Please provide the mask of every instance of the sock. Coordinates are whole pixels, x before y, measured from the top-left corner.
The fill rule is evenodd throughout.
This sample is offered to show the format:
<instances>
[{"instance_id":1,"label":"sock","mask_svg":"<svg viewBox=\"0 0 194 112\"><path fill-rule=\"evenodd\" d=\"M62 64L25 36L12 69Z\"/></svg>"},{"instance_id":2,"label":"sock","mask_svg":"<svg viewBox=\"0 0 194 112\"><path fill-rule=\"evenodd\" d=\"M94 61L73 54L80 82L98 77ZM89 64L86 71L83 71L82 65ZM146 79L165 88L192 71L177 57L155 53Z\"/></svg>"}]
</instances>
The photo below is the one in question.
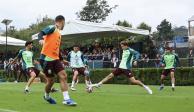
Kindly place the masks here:
<instances>
[{"instance_id":1,"label":"sock","mask_svg":"<svg viewBox=\"0 0 194 112\"><path fill-rule=\"evenodd\" d=\"M175 84L173 82L172 85L173 89L175 86Z\"/></svg>"},{"instance_id":2,"label":"sock","mask_svg":"<svg viewBox=\"0 0 194 112\"><path fill-rule=\"evenodd\" d=\"M25 90L29 90L29 87L27 86L26 85Z\"/></svg>"},{"instance_id":3,"label":"sock","mask_svg":"<svg viewBox=\"0 0 194 112\"><path fill-rule=\"evenodd\" d=\"M143 84L143 86L146 90L147 88L147 86Z\"/></svg>"},{"instance_id":4,"label":"sock","mask_svg":"<svg viewBox=\"0 0 194 112\"><path fill-rule=\"evenodd\" d=\"M69 91L65 91L63 92L64 100L69 100L70 98L68 92Z\"/></svg>"},{"instance_id":5,"label":"sock","mask_svg":"<svg viewBox=\"0 0 194 112\"><path fill-rule=\"evenodd\" d=\"M100 82L98 84L99 86L103 84L104 83Z\"/></svg>"},{"instance_id":6,"label":"sock","mask_svg":"<svg viewBox=\"0 0 194 112\"><path fill-rule=\"evenodd\" d=\"M73 88L75 84L75 81L72 81L71 87Z\"/></svg>"},{"instance_id":7,"label":"sock","mask_svg":"<svg viewBox=\"0 0 194 112\"><path fill-rule=\"evenodd\" d=\"M85 80L86 86L90 85L90 82L86 80L86 82Z\"/></svg>"},{"instance_id":8,"label":"sock","mask_svg":"<svg viewBox=\"0 0 194 112\"><path fill-rule=\"evenodd\" d=\"M161 87L164 87L164 84L161 84Z\"/></svg>"},{"instance_id":9,"label":"sock","mask_svg":"<svg viewBox=\"0 0 194 112\"><path fill-rule=\"evenodd\" d=\"M50 97L49 93L46 93L45 91L45 98L47 99L51 98Z\"/></svg>"}]
</instances>

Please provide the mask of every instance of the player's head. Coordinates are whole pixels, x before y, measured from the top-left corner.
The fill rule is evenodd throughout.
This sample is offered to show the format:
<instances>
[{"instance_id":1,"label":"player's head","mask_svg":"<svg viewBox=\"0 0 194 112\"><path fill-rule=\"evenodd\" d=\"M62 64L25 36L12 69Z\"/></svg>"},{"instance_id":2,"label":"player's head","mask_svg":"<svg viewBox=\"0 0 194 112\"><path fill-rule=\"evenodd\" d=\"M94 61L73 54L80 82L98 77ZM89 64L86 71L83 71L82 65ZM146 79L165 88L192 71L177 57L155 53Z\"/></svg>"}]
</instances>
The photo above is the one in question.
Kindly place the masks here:
<instances>
[{"instance_id":1,"label":"player's head","mask_svg":"<svg viewBox=\"0 0 194 112\"><path fill-rule=\"evenodd\" d=\"M60 15L58 15L55 19L55 23L58 28L58 29L63 30L65 24L65 20L64 16Z\"/></svg>"},{"instance_id":2,"label":"player's head","mask_svg":"<svg viewBox=\"0 0 194 112\"><path fill-rule=\"evenodd\" d=\"M170 47L166 47L166 51L165 49L166 53L171 53L172 52L172 48Z\"/></svg>"},{"instance_id":3,"label":"player's head","mask_svg":"<svg viewBox=\"0 0 194 112\"><path fill-rule=\"evenodd\" d=\"M120 44L122 49L124 50L129 48L129 42L125 40L123 41L121 41Z\"/></svg>"},{"instance_id":4,"label":"player's head","mask_svg":"<svg viewBox=\"0 0 194 112\"><path fill-rule=\"evenodd\" d=\"M79 51L79 46L78 45L75 45L74 44L73 49L75 52Z\"/></svg>"},{"instance_id":5,"label":"player's head","mask_svg":"<svg viewBox=\"0 0 194 112\"><path fill-rule=\"evenodd\" d=\"M31 49L33 48L33 42L32 41L28 41L25 43L25 47Z\"/></svg>"}]
</instances>

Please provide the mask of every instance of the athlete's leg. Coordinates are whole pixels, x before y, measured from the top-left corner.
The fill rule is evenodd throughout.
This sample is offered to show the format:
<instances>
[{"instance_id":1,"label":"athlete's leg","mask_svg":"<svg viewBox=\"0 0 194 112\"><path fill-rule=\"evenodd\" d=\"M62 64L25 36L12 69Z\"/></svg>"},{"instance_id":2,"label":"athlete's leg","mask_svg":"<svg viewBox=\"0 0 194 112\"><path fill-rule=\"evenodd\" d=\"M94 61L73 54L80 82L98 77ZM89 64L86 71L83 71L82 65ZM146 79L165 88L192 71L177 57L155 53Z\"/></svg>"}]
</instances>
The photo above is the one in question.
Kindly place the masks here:
<instances>
[{"instance_id":1,"label":"athlete's leg","mask_svg":"<svg viewBox=\"0 0 194 112\"><path fill-rule=\"evenodd\" d=\"M175 88L175 80L174 71L171 71L170 75L171 77L172 89L174 92Z\"/></svg>"},{"instance_id":2,"label":"athlete's leg","mask_svg":"<svg viewBox=\"0 0 194 112\"><path fill-rule=\"evenodd\" d=\"M152 94L152 90L147 86L145 85L140 81L135 79L135 77L131 77L128 79L132 82L131 83L138 85L142 87L146 90L148 90L146 91L150 94Z\"/></svg>"}]
</instances>

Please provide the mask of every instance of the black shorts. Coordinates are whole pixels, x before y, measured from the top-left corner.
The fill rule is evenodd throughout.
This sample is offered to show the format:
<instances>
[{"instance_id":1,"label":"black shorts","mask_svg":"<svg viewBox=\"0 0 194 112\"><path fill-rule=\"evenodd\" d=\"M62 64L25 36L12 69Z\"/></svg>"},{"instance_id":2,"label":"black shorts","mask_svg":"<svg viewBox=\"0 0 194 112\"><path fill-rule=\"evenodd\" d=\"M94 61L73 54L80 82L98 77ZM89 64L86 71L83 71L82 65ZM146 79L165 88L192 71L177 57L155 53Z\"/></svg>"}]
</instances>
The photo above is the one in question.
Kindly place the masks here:
<instances>
[{"instance_id":1,"label":"black shorts","mask_svg":"<svg viewBox=\"0 0 194 112\"><path fill-rule=\"evenodd\" d=\"M172 72L175 72L175 68L170 68L172 69L164 69L162 73L162 75L167 76Z\"/></svg>"},{"instance_id":2,"label":"black shorts","mask_svg":"<svg viewBox=\"0 0 194 112\"><path fill-rule=\"evenodd\" d=\"M83 67L79 68L72 68L73 72L78 71L78 74L84 75L85 77L85 70L87 70Z\"/></svg>"},{"instance_id":3,"label":"black shorts","mask_svg":"<svg viewBox=\"0 0 194 112\"><path fill-rule=\"evenodd\" d=\"M31 73L34 72L36 75L36 77L39 75L40 71L34 67L30 67L32 68L27 68L25 71L26 75L29 75L29 77Z\"/></svg>"},{"instance_id":4,"label":"black shorts","mask_svg":"<svg viewBox=\"0 0 194 112\"><path fill-rule=\"evenodd\" d=\"M134 77L131 70L125 69L118 68L114 69L112 73L116 76L121 75L122 75L122 74L127 76L129 78Z\"/></svg>"},{"instance_id":5,"label":"black shorts","mask_svg":"<svg viewBox=\"0 0 194 112\"><path fill-rule=\"evenodd\" d=\"M44 60L40 61L41 65L43 69L43 71L47 77L54 77L54 74L58 74L60 72L64 70L64 68L60 60L48 61L42 61Z\"/></svg>"}]
</instances>

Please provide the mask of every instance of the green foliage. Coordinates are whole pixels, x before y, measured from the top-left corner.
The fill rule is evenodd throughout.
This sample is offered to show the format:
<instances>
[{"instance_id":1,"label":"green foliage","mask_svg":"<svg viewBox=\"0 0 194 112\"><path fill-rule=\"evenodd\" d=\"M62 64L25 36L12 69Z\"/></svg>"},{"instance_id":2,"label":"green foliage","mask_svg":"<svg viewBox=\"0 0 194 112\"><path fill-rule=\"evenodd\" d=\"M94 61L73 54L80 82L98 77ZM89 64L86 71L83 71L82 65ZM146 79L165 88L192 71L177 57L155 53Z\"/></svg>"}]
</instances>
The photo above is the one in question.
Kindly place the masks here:
<instances>
[{"instance_id":1,"label":"green foliage","mask_svg":"<svg viewBox=\"0 0 194 112\"><path fill-rule=\"evenodd\" d=\"M143 22L136 28L140 29L149 30L147 31L151 32L151 26L147 25L147 24Z\"/></svg>"},{"instance_id":2,"label":"green foliage","mask_svg":"<svg viewBox=\"0 0 194 112\"><path fill-rule=\"evenodd\" d=\"M141 80L142 81L146 84L151 85L159 85L160 83L160 76L162 72L163 69L149 68L145 68L141 69L133 69L133 72L136 78ZM184 86L193 85L194 85L194 69L192 68L177 68L176 71L175 75L176 79L176 85ZM112 72L112 69L98 69L96 70L92 70L91 72L92 76L91 77L93 82L98 82L102 80L105 77ZM113 84L128 84L129 82L126 76L118 76L108 82L108 83ZM73 80L72 79L72 73L71 71L67 71L69 77L68 78L69 81ZM165 79L165 84L168 85L170 85L171 81L170 82L169 76L166 81ZM84 78L81 78L81 82L84 82L83 79Z\"/></svg>"},{"instance_id":3,"label":"green foliage","mask_svg":"<svg viewBox=\"0 0 194 112\"><path fill-rule=\"evenodd\" d=\"M172 26L170 22L169 22L165 19L160 23L161 24L157 26L158 34L159 32L159 37L163 40L171 40L172 39L174 35L173 34Z\"/></svg>"},{"instance_id":4,"label":"green foliage","mask_svg":"<svg viewBox=\"0 0 194 112\"><path fill-rule=\"evenodd\" d=\"M122 21L119 20L116 24L116 25L121 26L128 27L132 28L132 24L131 24L127 21L126 20Z\"/></svg>"},{"instance_id":5,"label":"green foliage","mask_svg":"<svg viewBox=\"0 0 194 112\"><path fill-rule=\"evenodd\" d=\"M111 11L117 7L117 5L113 6L114 7L109 6L106 0L87 0L86 5L81 11L76 13L77 17L81 20L83 21L87 21L99 23L105 21L107 16L109 16L110 12L111 13L113 12Z\"/></svg>"}]
</instances>

